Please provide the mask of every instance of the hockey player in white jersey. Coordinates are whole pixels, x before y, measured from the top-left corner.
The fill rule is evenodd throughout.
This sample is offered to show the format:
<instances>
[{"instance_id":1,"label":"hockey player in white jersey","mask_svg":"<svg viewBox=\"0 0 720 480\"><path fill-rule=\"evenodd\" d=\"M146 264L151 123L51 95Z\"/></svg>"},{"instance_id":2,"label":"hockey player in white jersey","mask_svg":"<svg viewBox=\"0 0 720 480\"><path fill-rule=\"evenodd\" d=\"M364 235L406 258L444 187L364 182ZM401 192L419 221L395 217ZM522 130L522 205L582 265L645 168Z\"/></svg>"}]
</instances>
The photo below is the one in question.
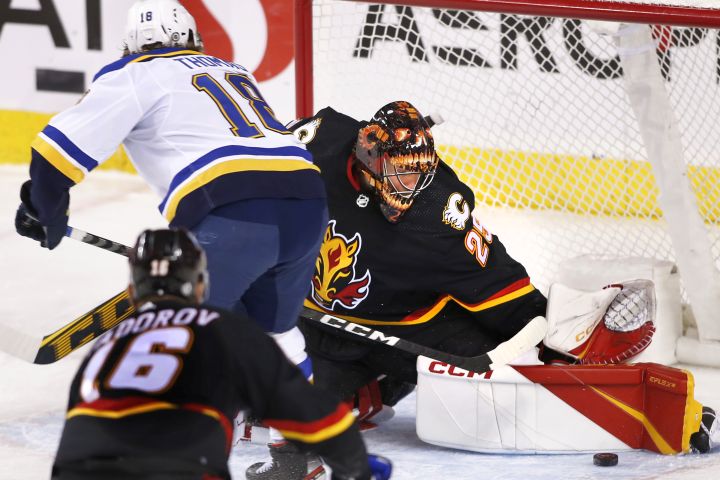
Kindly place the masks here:
<instances>
[{"instance_id":1,"label":"hockey player in white jersey","mask_svg":"<svg viewBox=\"0 0 720 480\"><path fill-rule=\"evenodd\" d=\"M33 142L29 181L23 183L16 219L17 233L35 239L48 249L57 247L66 232L70 202L69 189L102 163L122 144L138 172L158 195L160 210L171 227L184 227L192 231L206 251L212 288L207 303L248 315L274 336L287 355L309 377L311 369L304 351L304 339L295 326L328 220L324 186L310 153L277 118L261 94L252 73L238 63L206 55L192 15L176 0L138 0L128 12L124 57L100 69L87 92L77 104L53 117Z\"/></svg>"}]
</instances>

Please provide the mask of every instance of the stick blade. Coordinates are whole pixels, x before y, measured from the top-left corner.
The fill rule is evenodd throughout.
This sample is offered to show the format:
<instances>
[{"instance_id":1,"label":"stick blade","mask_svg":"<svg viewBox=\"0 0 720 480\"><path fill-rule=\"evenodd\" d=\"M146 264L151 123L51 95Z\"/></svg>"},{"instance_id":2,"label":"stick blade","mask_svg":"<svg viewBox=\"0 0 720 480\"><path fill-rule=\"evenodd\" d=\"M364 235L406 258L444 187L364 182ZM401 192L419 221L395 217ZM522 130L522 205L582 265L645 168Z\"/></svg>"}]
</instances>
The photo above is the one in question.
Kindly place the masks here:
<instances>
[{"instance_id":1,"label":"stick blade","mask_svg":"<svg viewBox=\"0 0 720 480\"><path fill-rule=\"evenodd\" d=\"M53 363L63 358L87 343L95 339L107 331L114 327L134 313L134 308L125 289L83 315L43 338L33 362L37 364L46 364Z\"/></svg>"},{"instance_id":2,"label":"stick blade","mask_svg":"<svg viewBox=\"0 0 720 480\"><path fill-rule=\"evenodd\" d=\"M41 338L28 334L5 325L0 324L0 350L13 356L19 358L28 362L33 363L39 351L42 340Z\"/></svg>"},{"instance_id":3,"label":"stick blade","mask_svg":"<svg viewBox=\"0 0 720 480\"><path fill-rule=\"evenodd\" d=\"M480 373L485 372L492 369L492 360L488 354L484 354L479 356L467 358L460 361L456 362L456 366L473 372Z\"/></svg>"}]
</instances>

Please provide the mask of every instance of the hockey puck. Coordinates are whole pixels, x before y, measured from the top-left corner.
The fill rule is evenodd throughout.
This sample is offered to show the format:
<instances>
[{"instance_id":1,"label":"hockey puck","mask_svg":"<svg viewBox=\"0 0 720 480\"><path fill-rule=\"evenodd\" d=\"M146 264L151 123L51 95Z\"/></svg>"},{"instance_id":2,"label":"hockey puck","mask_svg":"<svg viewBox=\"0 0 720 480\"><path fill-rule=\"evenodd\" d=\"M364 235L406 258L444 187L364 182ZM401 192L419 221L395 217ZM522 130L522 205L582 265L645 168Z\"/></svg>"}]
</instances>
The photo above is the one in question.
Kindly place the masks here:
<instances>
[{"instance_id":1,"label":"hockey puck","mask_svg":"<svg viewBox=\"0 0 720 480\"><path fill-rule=\"evenodd\" d=\"M616 466L618 463L618 455L613 453L598 453L593 456L593 464L597 466Z\"/></svg>"}]
</instances>

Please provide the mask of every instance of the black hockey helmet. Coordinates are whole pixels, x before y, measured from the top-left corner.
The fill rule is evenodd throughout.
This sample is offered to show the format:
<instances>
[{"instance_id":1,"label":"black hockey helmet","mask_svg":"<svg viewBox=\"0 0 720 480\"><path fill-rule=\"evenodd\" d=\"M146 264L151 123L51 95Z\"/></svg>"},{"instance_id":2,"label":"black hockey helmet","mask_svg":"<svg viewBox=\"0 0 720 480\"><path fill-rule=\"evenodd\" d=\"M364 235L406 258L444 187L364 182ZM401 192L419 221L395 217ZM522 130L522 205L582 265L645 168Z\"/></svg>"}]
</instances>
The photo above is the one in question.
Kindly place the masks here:
<instances>
[{"instance_id":1,"label":"black hockey helmet","mask_svg":"<svg viewBox=\"0 0 720 480\"><path fill-rule=\"evenodd\" d=\"M433 138L428 122L413 105L405 101L394 101L379 109L369 122L359 130L354 152L354 158L366 184L380 201L380 208L386 219L395 224L409 208L418 194L430 185L440 160L435 152Z\"/></svg>"},{"instance_id":2,"label":"black hockey helmet","mask_svg":"<svg viewBox=\"0 0 720 480\"><path fill-rule=\"evenodd\" d=\"M200 282L205 282L207 287L207 263L204 251L191 233L184 229L160 229L158 230L146 230L140 234L134 247L129 253L129 259L131 274L131 284L133 288L133 300L138 301L149 297L169 295L191 300L195 300L195 287Z\"/></svg>"}]
</instances>

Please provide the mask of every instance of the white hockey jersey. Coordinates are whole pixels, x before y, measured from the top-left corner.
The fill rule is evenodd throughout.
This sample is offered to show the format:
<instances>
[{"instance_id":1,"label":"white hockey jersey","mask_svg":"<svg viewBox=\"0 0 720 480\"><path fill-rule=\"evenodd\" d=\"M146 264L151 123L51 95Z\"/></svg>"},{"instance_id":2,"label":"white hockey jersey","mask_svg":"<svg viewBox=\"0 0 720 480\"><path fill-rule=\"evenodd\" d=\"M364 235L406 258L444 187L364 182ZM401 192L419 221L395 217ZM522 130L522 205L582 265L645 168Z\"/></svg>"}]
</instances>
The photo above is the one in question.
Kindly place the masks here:
<instances>
[{"instance_id":1,"label":"white hockey jersey","mask_svg":"<svg viewBox=\"0 0 720 480\"><path fill-rule=\"evenodd\" d=\"M32 144L34 152L33 163L48 163L67 178L47 172L47 166L31 166L32 188L63 189L56 182L67 183L67 188L82 180L86 174L103 162L123 143L132 162L140 174L161 198L160 210L172 225L192 226L214 207L246 198L322 198L326 194L310 152L275 117L273 111L263 98L251 73L242 66L194 51L175 48L165 48L125 57L104 67L96 76L88 92L78 104L55 116ZM45 199L48 195L33 194L33 198ZM36 205L42 216L43 204Z\"/></svg>"}]
</instances>

